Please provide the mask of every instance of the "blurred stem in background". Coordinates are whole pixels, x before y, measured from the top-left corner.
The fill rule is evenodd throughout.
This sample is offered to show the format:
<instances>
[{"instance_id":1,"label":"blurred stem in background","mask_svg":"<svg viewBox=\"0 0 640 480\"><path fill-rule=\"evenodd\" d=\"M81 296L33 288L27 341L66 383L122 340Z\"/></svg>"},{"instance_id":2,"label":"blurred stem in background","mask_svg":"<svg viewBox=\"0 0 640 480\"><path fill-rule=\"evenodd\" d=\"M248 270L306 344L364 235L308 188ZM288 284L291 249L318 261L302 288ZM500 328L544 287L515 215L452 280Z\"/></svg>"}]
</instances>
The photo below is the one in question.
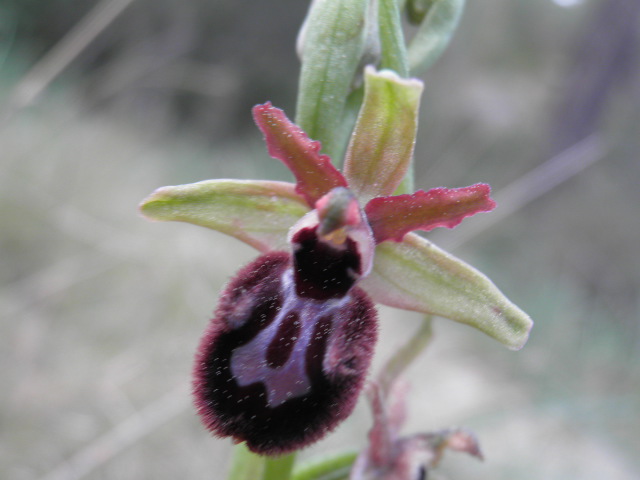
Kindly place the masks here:
<instances>
[{"instance_id":1,"label":"blurred stem in background","mask_svg":"<svg viewBox=\"0 0 640 480\"><path fill-rule=\"evenodd\" d=\"M16 113L34 103L41 94L58 75L67 68L74 59L131 4L135 0L101 0L95 7L42 58L37 62L13 89L0 112L0 129L4 126Z\"/></svg>"},{"instance_id":2,"label":"blurred stem in background","mask_svg":"<svg viewBox=\"0 0 640 480\"><path fill-rule=\"evenodd\" d=\"M556 116L552 124L551 137L551 155L556 155L583 140L597 131L601 118L610 104L609 99L616 89L630 80L637 66L637 46L640 41L640 0L603 0L595 6L590 19L574 43L574 49L565 83L562 88Z\"/></svg>"}]
</instances>

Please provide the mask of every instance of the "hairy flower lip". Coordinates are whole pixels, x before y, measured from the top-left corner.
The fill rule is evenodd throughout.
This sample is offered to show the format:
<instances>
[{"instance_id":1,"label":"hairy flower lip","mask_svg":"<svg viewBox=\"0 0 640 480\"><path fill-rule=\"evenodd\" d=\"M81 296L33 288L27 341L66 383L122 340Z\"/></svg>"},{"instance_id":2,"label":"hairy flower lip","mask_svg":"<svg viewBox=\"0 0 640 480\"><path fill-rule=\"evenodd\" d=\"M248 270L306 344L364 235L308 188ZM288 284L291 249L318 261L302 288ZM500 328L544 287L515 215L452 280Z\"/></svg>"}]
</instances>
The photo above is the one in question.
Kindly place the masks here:
<instances>
[{"instance_id":1,"label":"hairy flower lip","mask_svg":"<svg viewBox=\"0 0 640 480\"><path fill-rule=\"evenodd\" d=\"M275 251L262 255L241 269L224 290L215 315L202 338L195 361L193 389L195 406L205 426L217 436L231 436L237 441L245 441L250 450L263 455L278 455L302 448L318 440L351 414L363 385L377 337L377 323L374 305L365 292L356 287L351 289L348 296L327 302L296 296L290 285L291 253ZM302 323L295 329L287 325L288 318ZM304 312L319 312L311 318ZM291 318L292 313L301 314L299 318ZM293 343L289 348L281 349L288 342Z\"/></svg>"}]
</instances>

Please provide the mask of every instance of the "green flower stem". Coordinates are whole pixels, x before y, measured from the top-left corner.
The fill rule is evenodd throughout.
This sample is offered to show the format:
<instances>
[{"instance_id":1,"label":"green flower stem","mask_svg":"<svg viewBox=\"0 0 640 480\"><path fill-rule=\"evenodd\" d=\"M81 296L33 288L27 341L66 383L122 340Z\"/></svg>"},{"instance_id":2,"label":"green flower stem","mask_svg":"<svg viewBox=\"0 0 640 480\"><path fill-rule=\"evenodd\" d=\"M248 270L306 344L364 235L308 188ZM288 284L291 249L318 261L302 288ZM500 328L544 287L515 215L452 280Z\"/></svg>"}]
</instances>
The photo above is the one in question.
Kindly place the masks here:
<instances>
[{"instance_id":1,"label":"green flower stem","mask_svg":"<svg viewBox=\"0 0 640 480\"><path fill-rule=\"evenodd\" d=\"M409 72L407 52L401 22L400 11L397 0L379 0L378 17L381 50L380 69L386 69L395 71L400 77L405 78L409 76Z\"/></svg>"},{"instance_id":2,"label":"green flower stem","mask_svg":"<svg viewBox=\"0 0 640 480\"><path fill-rule=\"evenodd\" d=\"M347 452L339 454L324 456L306 462L296 467L293 473L292 480L347 480L352 466L357 457L357 452Z\"/></svg>"},{"instance_id":3,"label":"green flower stem","mask_svg":"<svg viewBox=\"0 0 640 480\"><path fill-rule=\"evenodd\" d=\"M347 452L334 455L322 456L303 463L295 467L296 453L275 457L268 457L255 454L248 450L244 443L235 447L230 471L227 480L344 480L348 479L351 467L357 456L357 452Z\"/></svg>"},{"instance_id":4,"label":"green flower stem","mask_svg":"<svg viewBox=\"0 0 640 480\"><path fill-rule=\"evenodd\" d=\"M404 370L422 353L433 337L432 322L432 316L428 315L424 317L418 330L407 342L407 343L395 351L393 355L382 369L380 377L380 386L384 394L388 393L393 383Z\"/></svg>"},{"instance_id":5,"label":"green flower stem","mask_svg":"<svg viewBox=\"0 0 640 480\"><path fill-rule=\"evenodd\" d=\"M295 461L296 453L275 457L262 456L251 452L244 443L235 446L231 466L227 480L290 480Z\"/></svg>"},{"instance_id":6,"label":"green flower stem","mask_svg":"<svg viewBox=\"0 0 640 480\"><path fill-rule=\"evenodd\" d=\"M409 78L409 64L407 50L403 33L400 14L402 5L399 5L398 0L379 0L379 26L381 50L380 68L395 71L401 78ZM413 158L411 158L410 163L404 178L394 194L401 194L412 193L414 190L414 173Z\"/></svg>"},{"instance_id":7,"label":"green flower stem","mask_svg":"<svg viewBox=\"0 0 640 480\"><path fill-rule=\"evenodd\" d=\"M234 449L231 465L227 479L230 480L255 480L262 479L263 477L265 462L265 457L252 453L243 442L242 444L237 445Z\"/></svg>"},{"instance_id":8,"label":"green flower stem","mask_svg":"<svg viewBox=\"0 0 640 480\"><path fill-rule=\"evenodd\" d=\"M340 158L334 159L334 165L342 170L344 166L344 154L353 131L364 99L364 84L352 92L348 97L345 105L345 109L342 121L340 144L344 147L341 151L341 155Z\"/></svg>"},{"instance_id":9,"label":"green flower stem","mask_svg":"<svg viewBox=\"0 0 640 480\"><path fill-rule=\"evenodd\" d=\"M291 478L291 476L295 462L296 457L296 453L294 452L289 454L277 457L267 457L265 460L265 467L262 479L265 480L287 480Z\"/></svg>"},{"instance_id":10,"label":"green flower stem","mask_svg":"<svg viewBox=\"0 0 640 480\"><path fill-rule=\"evenodd\" d=\"M368 47L367 42L371 40L368 35L367 22L368 0L317 0L312 3L306 20L299 37L298 50L302 63L300 77L295 121L311 138L322 142L322 151L336 162L340 160L342 150L340 130L347 98L351 91L358 69Z\"/></svg>"}]
</instances>

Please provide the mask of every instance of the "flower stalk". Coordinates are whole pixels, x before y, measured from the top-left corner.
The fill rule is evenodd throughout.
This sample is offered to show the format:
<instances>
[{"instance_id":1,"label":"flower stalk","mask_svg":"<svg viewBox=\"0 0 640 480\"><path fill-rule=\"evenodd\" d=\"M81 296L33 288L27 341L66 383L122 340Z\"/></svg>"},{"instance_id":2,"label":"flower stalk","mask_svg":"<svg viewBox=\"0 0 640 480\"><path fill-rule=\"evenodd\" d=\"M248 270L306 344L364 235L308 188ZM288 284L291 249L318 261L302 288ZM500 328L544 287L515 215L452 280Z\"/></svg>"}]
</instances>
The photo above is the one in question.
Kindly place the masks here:
<instances>
[{"instance_id":1,"label":"flower stalk","mask_svg":"<svg viewBox=\"0 0 640 480\"><path fill-rule=\"evenodd\" d=\"M234 449L228 476L227 480L274 480L289 479L292 474L296 456L295 452L278 457L267 457L253 453L243 444L239 444Z\"/></svg>"},{"instance_id":2,"label":"flower stalk","mask_svg":"<svg viewBox=\"0 0 640 480\"><path fill-rule=\"evenodd\" d=\"M382 368L379 377L379 383L382 395L386 396L390 393L394 383L406 369L424 350L430 343L433 337L432 316L426 315L422 320L417 330L404 345L397 349Z\"/></svg>"}]
</instances>

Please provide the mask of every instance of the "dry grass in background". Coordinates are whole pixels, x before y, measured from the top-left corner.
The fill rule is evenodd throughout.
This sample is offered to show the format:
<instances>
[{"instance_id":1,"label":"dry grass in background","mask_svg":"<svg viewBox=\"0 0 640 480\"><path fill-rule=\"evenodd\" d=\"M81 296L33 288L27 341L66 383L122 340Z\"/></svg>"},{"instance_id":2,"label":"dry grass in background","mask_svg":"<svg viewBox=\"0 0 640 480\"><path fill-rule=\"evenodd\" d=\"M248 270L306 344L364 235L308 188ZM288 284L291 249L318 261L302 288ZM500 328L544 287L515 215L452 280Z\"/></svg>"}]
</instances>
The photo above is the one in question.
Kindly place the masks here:
<instances>
[{"instance_id":1,"label":"dry grass in background","mask_svg":"<svg viewBox=\"0 0 640 480\"><path fill-rule=\"evenodd\" d=\"M248 126L250 104L271 99L288 108L294 102L295 68L291 42L304 8L298 7L286 20L291 26L268 55L289 77L284 88L260 74L260 49L251 54L252 45L269 37L262 6L242 15L219 2L187 2L181 14L175 2L138 1L129 6L69 67L33 107L18 112L0 129L0 365L0 478L22 480L222 478L231 442L209 438L191 409L188 387L193 352L224 282L256 253L223 235L183 224L151 224L137 216L136 204L156 186L223 177L286 178L286 171L266 156L257 131ZM549 130L571 54L572 41L586 27L593 9L562 10L550 2L493 0L471 5L452 48L428 75L418 151L418 187L459 186L482 180L494 185L502 207L453 231L434 232L431 238L481 268L536 321L530 344L515 354L469 328L439 320L433 345L409 372L412 388L409 433L457 424L471 427L480 437L487 459L484 464L450 453L439 472L445 478L625 480L637 479L640 419L640 257L638 130L640 123L637 88L613 89L592 144L559 162L568 170L555 170ZM305 452L303 456L362 444L371 419L363 401L352 418L334 434ZM383 308L381 341L376 366L417 326L417 316ZM3 58L1 100L33 61L20 41L16 40ZM204 27L229 22L224 34ZM284 1L276 10L279 15L294 3ZM563 173L568 180L546 191ZM210 34L212 46L197 40ZM235 40L222 47L218 43L229 36Z\"/></svg>"}]
</instances>

